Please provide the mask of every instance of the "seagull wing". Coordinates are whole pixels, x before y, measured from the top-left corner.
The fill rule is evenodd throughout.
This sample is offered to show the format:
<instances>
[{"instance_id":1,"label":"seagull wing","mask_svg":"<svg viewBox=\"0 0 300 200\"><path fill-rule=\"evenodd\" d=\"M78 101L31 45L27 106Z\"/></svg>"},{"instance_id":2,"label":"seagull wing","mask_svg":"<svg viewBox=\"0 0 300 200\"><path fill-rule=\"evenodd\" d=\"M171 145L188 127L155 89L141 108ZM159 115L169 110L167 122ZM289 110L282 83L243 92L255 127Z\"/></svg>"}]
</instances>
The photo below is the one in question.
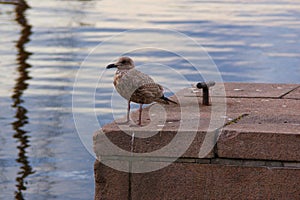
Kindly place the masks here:
<instances>
[{"instance_id":1,"label":"seagull wing","mask_svg":"<svg viewBox=\"0 0 300 200\"><path fill-rule=\"evenodd\" d=\"M149 83L143 85L136 90L131 97L131 99L130 100L137 103L145 104L149 104L160 99L163 95L163 89L161 85L154 83Z\"/></svg>"},{"instance_id":2,"label":"seagull wing","mask_svg":"<svg viewBox=\"0 0 300 200\"><path fill-rule=\"evenodd\" d=\"M131 69L126 72L122 77L119 82L119 83L116 87L118 93L126 99L137 103L146 104L153 103L151 102L155 101L163 96L163 87L160 85L154 82L154 80L149 76L135 69Z\"/></svg>"}]
</instances>

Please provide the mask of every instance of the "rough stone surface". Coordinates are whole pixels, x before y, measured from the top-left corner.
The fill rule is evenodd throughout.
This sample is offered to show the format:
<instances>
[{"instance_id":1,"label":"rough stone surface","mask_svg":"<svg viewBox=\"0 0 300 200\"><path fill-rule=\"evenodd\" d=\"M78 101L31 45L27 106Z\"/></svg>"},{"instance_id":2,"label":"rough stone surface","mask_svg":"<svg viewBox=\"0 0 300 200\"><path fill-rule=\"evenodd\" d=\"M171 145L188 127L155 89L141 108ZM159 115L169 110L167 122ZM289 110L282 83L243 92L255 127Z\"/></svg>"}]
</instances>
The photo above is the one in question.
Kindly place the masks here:
<instances>
[{"instance_id":1,"label":"rough stone surface","mask_svg":"<svg viewBox=\"0 0 300 200\"><path fill-rule=\"evenodd\" d=\"M162 200L201 199L300 199L300 187L299 183L300 169L271 168L263 167L246 167L204 164L174 163L169 166L158 171L144 174L132 174L132 184L131 191L132 200Z\"/></svg>"},{"instance_id":2,"label":"rough stone surface","mask_svg":"<svg viewBox=\"0 0 300 200\"><path fill-rule=\"evenodd\" d=\"M221 128L226 123L246 114L246 116L233 123L226 126L218 143L218 155L222 157L254 159L283 160L300 161L300 147L299 143L300 137L300 101L296 99L268 98L226 98L227 113L221 113L223 103L219 97L211 99L214 107L220 106L220 114L216 113L216 117L213 117L211 112L212 106L201 106L201 97L191 96L186 96L187 90L183 90L176 94L183 98L180 106L172 105L161 107L155 104L143 110L143 121L144 127L131 127L127 125L119 125L115 123L105 125L101 130L106 134L101 134L99 131L95 133L94 141L95 151L105 155L115 155L119 153L112 151L108 148L103 151L96 151L97 147L103 147L103 137L108 137L114 144L128 152L145 153L156 152L171 143L175 138L179 138L177 144L170 149L152 155L160 157L172 157L173 155L169 152L180 152L180 153L173 156L189 157L198 157L199 151L207 132L210 123L213 118L219 120L217 128ZM264 89L270 92L264 95L270 97L280 96L288 91L288 89L293 90L297 85L259 84L253 84L256 86L251 86L251 84L231 84L226 84L226 89L230 91L234 88L244 88L243 92L261 86L263 91ZM205 157L209 158L214 156L212 149ZM137 120L137 113L133 111L132 118ZM168 121L164 122L164 118L159 118L165 114ZM179 131L179 128L182 124L186 126ZM195 111L195 107L199 107L199 111ZM182 114L182 109L188 114ZM132 138L133 133L135 137L133 142ZM189 148L184 148L185 144ZM183 122L182 117L186 120ZM183 147L183 151L179 150ZM275 92L272 92L272 87ZM279 94L277 90L281 91Z\"/></svg>"},{"instance_id":3,"label":"rough stone surface","mask_svg":"<svg viewBox=\"0 0 300 200\"><path fill-rule=\"evenodd\" d=\"M234 125L234 127L226 128L221 138L218 142L218 148L217 152L219 157L229 158L252 159L274 160L289 161L296 161L300 162L300 134L286 133L277 134L270 131L266 131L266 128L269 126L270 130L278 128L279 131L283 127L279 126L274 126L274 125L261 127L261 125L254 126L256 125L247 126L248 129L252 127L254 131L244 131L243 126L239 125ZM260 129L264 131L257 132Z\"/></svg>"},{"instance_id":4,"label":"rough stone surface","mask_svg":"<svg viewBox=\"0 0 300 200\"><path fill-rule=\"evenodd\" d=\"M108 137L111 142L127 152L142 153L147 153L156 151L164 147L174 140L178 138L178 141L176 145L170 145L172 148L165 151L161 151L159 155L154 155L161 157L171 157L173 153L179 151L181 147L183 150L180 154L176 154L176 157L180 156L185 157L198 157L199 151L202 143L212 121L217 124L213 127L218 128L223 126L226 121L224 117L225 113L219 114L217 119L211 120L211 106L202 106L198 97L187 97L181 96L183 99L180 105L167 105L162 108L155 104L143 109L143 116L142 121L143 127L136 127L127 125L121 125L114 122L110 124L103 126L102 130L95 132L94 137L94 149L97 155L114 155L122 153L120 152L110 151L110 148L105 148L105 151L98 149L104 146L103 142L105 137ZM131 116L133 120L137 120L137 113L133 112ZM209 157L213 156L213 152L209 152L204 156ZM160 117L166 114L167 121ZM132 142L132 135L136 136ZM183 146L187 144L187 149Z\"/></svg>"},{"instance_id":5,"label":"rough stone surface","mask_svg":"<svg viewBox=\"0 0 300 200\"><path fill-rule=\"evenodd\" d=\"M94 164L95 189L95 200L105 200L110 199L115 200L113 199L124 200L128 200L129 190L129 174L127 173L118 171L104 165L100 162L97 159Z\"/></svg>"},{"instance_id":6,"label":"rough stone surface","mask_svg":"<svg viewBox=\"0 0 300 200\"><path fill-rule=\"evenodd\" d=\"M174 105L160 106L155 104L143 109L142 127L131 127L127 125L121 125L114 122L105 126L94 134L94 149L98 159L107 162L116 163L128 171L130 162L130 169L145 169L154 163L163 165L174 160L175 154L164 152L143 157L144 153L155 152L167 146L179 135L179 141L169 150L176 153L187 142L188 148L177 161L157 171L139 174L129 174L112 169L96 161L95 166L95 176L96 186L95 199L220 199L300 199L300 187L299 183L300 169L300 85L292 84L259 84L237 83L225 83L226 97L220 90L223 84L217 84L211 91L211 106L202 106L201 90L187 89L180 90L172 100L176 99L180 102L179 106ZM210 138L213 145L217 136L206 133L217 128L223 128L216 145L209 148L204 158L199 158L199 152L206 138ZM104 142L106 137L115 145L129 153L138 153L133 162L128 160L120 151L114 151ZM137 122L137 112L132 112L131 118ZM215 124L214 129L211 129L211 124ZM223 110L225 104L227 112ZM135 136L133 141L131 135ZM183 129L178 132L179 128ZM137 159L141 155L141 159Z\"/></svg>"},{"instance_id":7,"label":"rough stone surface","mask_svg":"<svg viewBox=\"0 0 300 200\"><path fill-rule=\"evenodd\" d=\"M224 86L225 88L226 93L226 97L233 98L239 97L246 98L279 98L290 92L292 90L300 86L298 85L300 84L276 84L254 83L236 83L228 82L230 83L226 83L222 84L218 83L215 86L211 88L211 93L213 97L215 93L216 94L219 94L220 89ZM197 96L201 96L202 94L202 90L198 89L200 90L190 90L185 92L186 97L187 96L192 96L196 94Z\"/></svg>"},{"instance_id":8,"label":"rough stone surface","mask_svg":"<svg viewBox=\"0 0 300 200\"><path fill-rule=\"evenodd\" d=\"M297 88L286 95L285 94L284 98L294 99L296 99L300 100L300 86L298 87Z\"/></svg>"},{"instance_id":9,"label":"rough stone surface","mask_svg":"<svg viewBox=\"0 0 300 200\"><path fill-rule=\"evenodd\" d=\"M231 124L225 127L221 136L218 142L218 156L222 157L231 158L258 159L292 161L300 161L300 101L291 99L259 99L255 98L245 99L235 98L228 100L228 113L229 117L233 113L247 113L249 115L241 119L236 123Z\"/></svg>"},{"instance_id":10,"label":"rough stone surface","mask_svg":"<svg viewBox=\"0 0 300 200\"><path fill-rule=\"evenodd\" d=\"M300 185L297 183L300 175L300 170L295 163L291 163L287 168L282 167L240 166L235 160L236 166L231 162L227 163L218 161L214 164L178 163L169 163L170 165L160 170L148 173L138 174L131 174L120 172L105 166L96 160L94 168L95 170L95 200L114 199L126 200L128 199L137 200L141 199L145 200L186 199L276 199L299 199L300 195ZM132 165L138 165L141 163L137 162Z\"/></svg>"},{"instance_id":11,"label":"rough stone surface","mask_svg":"<svg viewBox=\"0 0 300 200\"><path fill-rule=\"evenodd\" d=\"M236 97L245 97L252 98L250 97L257 98L279 98L283 96L290 91L299 86L300 85L294 84L272 84L252 83L225 83L226 92L226 96L235 98Z\"/></svg>"}]
</instances>

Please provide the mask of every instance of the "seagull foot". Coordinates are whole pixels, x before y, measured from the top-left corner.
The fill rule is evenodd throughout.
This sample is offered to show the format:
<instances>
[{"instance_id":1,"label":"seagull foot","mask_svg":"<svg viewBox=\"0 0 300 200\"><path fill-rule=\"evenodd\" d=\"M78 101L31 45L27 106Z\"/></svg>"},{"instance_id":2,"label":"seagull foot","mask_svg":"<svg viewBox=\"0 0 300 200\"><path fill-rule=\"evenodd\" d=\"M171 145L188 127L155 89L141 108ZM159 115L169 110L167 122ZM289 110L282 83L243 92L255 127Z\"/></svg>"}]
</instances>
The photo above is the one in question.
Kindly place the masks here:
<instances>
[{"instance_id":1,"label":"seagull foot","mask_svg":"<svg viewBox=\"0 0 300 200\"><path fill-rule=\"evenodd\" d=\"M117 125L125 125L130 124L130 120L126 120L128 121L120 122L116 122Z\"/></svg>"},{"instance_id":2,"label":"seagull foot","mask_svg":"<svg viewBox=\"0 0 300 200\"><path fill-rule=\"evenodd\" d=\"M138 124L130 124L129 127L142 127L142 125Z\"/></svg>"}]
</instances>

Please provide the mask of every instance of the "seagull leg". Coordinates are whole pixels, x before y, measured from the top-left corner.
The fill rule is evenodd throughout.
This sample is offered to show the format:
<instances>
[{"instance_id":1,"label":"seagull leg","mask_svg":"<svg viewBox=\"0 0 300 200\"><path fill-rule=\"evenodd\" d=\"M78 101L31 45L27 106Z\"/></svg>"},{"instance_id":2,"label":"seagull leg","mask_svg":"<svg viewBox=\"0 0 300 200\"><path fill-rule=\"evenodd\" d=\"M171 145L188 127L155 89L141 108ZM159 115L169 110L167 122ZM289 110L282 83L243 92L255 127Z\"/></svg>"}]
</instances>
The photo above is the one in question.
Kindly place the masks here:
<instances>
[{"instance_id":1,"label":"seagull leg","mask_svg":"<svg viewBox=\"0 0 300 200\"><path fill-rule=\"evenodd\" d=\"M139 113L138 124L131 124L128 126L133 127L141 127L141 123L142 119L141 121L142 117L142 108L143 104L140 104L139 109Z\"/></svg>"},{"instance_id":2,"label":"seagull leg","mask_svg":"<svg viewBox=\"0 0 300 200\"><path fill-rule=\"evenodd\" d=\"M131 102L129 99L128 103L127 112L126 121L124 122L117 122L117 124L122 125L128 124L130 121L130 102Z\"/></svg>"},{"instance_id":3,"label":"seagull leg","mask_svg":"<svg viewBox=\"0 0 300 200\"><path fill-rule=\"evenodd\" d=\"M142 110L142 108L143 104L140 104L139 111L139 118L138 125L141 126Z\"/></svg>"},{"instance_id":4,"label":"seagull leg","mask_svg":"<svg viewBox=\"0 0 300 200\"><path fill-rule=\"evenodd\" d=\"M130 120L130 99L128 102L127 115L127 122L126 120L127 124Z\"/></svg>"}]
</instances>

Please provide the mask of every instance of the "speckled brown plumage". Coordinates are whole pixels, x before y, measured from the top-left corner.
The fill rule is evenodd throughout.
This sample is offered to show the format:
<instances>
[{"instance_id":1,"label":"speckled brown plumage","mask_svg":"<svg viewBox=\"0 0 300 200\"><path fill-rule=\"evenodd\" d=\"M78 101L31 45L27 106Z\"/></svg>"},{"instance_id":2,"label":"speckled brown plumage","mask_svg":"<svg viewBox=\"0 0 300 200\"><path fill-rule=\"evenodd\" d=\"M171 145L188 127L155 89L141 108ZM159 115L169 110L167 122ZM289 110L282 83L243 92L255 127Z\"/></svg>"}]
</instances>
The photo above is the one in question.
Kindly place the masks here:
<instances>
[{"instance_id":1,"label":"speckled brown plumage","mask_svg":"<svg viewBox=\"0 0 300 200\"><path fill-rule=\"evenodd\" d=\"M108 65L107 68L118 68L115 74L113 83L118 93L124 98L128 100L128 106L127 121L129 121L130 101L140 104L140 108L139 125L141 124L141 116L142 104L149 104L155 102L166 104L169 104L169 102L175 103L177 102L172 101L164 96L163 91L163 87L155 82L151 77L135 69L134 63L131 58L127 57L121 57L117 63Z\"/></svg>"}]
</instances>

